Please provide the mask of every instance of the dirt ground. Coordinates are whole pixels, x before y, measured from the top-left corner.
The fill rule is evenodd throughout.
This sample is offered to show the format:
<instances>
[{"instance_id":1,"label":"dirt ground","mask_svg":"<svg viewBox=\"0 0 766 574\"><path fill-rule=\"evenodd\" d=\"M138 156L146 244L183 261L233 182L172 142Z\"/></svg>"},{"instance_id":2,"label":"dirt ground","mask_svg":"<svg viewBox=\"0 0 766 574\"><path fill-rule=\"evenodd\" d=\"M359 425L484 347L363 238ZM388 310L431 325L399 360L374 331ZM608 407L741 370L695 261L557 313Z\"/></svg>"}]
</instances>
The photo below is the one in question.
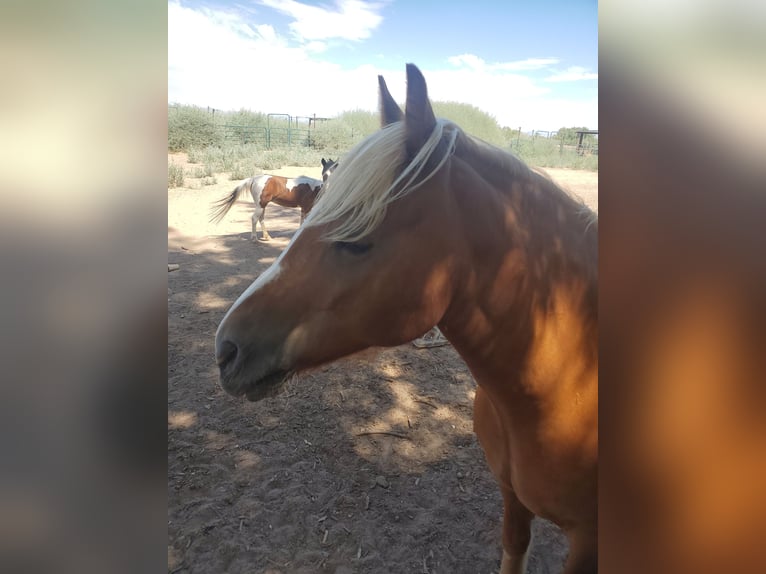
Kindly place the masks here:
<instances>
[{"instance_id":1,"label":"dirt ground","mask_svg":"<svg viewBox=\"0 0 766 574\"><path fill-rule=\"evenodd\" d=\"M218 226L207 221L211 203L229 193L237 183L220 174L216 185L201 187L199 180L187 179L186 188L168 190L168 263L180 266L168 275L168 573L417 573L495 573L500 565L502 500L472 431L472 403L476 382L451 346L420 350L410 344L366 352L299 376L281 396L253 403L231 397L218 386L213 337L219 321L235 298L276 259L298 227L299 211L270 205L265 215L272 241L253 243L249 240L253 200L244 196ZM528 572L539 574L559 572L566 553L566 541L556 527L536 519ZM597 173L550 169L548 174L597 209ZM320 176L322 167L274 169L275 174ZM173 154L173 162L187 166L185 155Z\"/></svg>"}]
</instances>

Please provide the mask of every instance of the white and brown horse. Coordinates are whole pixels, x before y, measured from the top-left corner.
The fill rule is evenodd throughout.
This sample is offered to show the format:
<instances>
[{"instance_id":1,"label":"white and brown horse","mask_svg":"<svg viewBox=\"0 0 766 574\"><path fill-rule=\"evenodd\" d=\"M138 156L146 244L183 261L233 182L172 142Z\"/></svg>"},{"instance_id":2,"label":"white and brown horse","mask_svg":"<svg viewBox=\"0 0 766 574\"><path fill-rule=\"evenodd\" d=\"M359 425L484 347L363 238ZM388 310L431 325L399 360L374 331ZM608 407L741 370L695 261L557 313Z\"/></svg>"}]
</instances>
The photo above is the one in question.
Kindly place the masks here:
<instances>
[{"instance_id":1,"label":"white and brown horse","mask_svg":"<svg viewBox=\"0 0 766 574\"><path fill-rule=\"evenodd\" d=\"M301 208L301 225L312 208L324 181L304 176L292 178L270 175L260 175L247 179L234 189L231 193L214 204L211 216L211 221L218 222L225 216L244 191L249 190L256 206L252 219L252 240L257 241L256 228L258 222L261 226L263 240L268 242L271 238L266 228L264 218L267 205L272 202L284 207Z\"/></svg>"},{"instance_id":2,"label":"white and brown horse","mask_svg":"<svg viewBox=\"0 0 766 574\"><path fill-rule=\"evenodd\" d=\"M240 295L219 324L215 344L221 384L228 393L255 401L276 394L291 375L372 346L393 346L408 342L437 325L469 366L478 384L474 408L474 428L502 492L504 505L502 573L521 573L525 567L533 514L557 523L568 536L570 550L564 572L571 574L597 571L597 475L598 423L597 217L586 207L515 157L466 134L455 124L434 117L423 76L415 66L408 64L406 112L402 113L380 77L382 129L352 148L325 187L320 201L277 261Z\"/></svg>"},{"instance_id":3,"label":"white and brown horse","mask_svg":"<svg viewBox=\"0 0 766 574\"><path fill-rule=\"evenodd\" d=\"M321 158L322 168L322 179L325 183L329 177L338 166L338 161L336 160Z\"/></svg>"}]
</instances>

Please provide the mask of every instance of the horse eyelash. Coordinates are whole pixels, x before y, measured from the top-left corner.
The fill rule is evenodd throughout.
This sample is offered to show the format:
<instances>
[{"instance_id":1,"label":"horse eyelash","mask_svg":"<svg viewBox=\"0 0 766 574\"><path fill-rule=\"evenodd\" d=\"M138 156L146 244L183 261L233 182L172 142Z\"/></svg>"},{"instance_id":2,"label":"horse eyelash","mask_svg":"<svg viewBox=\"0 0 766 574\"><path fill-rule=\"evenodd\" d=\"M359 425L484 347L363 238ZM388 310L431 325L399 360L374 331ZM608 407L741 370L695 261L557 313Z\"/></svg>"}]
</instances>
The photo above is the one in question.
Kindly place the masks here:
<instances>
[{"instance_id":1,"label":"horse eyelash","mask_svg":"<svg viewBox=\"0 0 766 574\"><path fill-rule=\"evenodd\" d=\"M334 244L335 248L341 251L345 251L353 255L361 255L367 253L370 249L372 247L372 243L352 242L340 241L336 241Z\"/></svg>"}]
</instances>

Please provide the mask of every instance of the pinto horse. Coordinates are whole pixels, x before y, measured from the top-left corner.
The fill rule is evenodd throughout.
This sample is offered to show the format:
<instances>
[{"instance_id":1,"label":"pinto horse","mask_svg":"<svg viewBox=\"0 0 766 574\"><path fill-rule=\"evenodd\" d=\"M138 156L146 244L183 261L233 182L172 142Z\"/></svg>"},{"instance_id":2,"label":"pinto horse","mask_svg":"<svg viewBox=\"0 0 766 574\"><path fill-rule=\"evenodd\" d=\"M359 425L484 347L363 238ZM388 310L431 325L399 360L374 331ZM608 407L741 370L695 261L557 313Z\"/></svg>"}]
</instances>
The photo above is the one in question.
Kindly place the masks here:
<instances>
[{"instance_id":1,"label":"pinto horse","mask_svg":"<svg viewBox=\"0 0 766 574\"><path fill-rule=\"evenodd\" d=\"M249 178L236 187L231 193L214 204L211 216L211 221L218 223L228 212L243 192L249 190L257 208L252 217L252 230L251 239L257 242L256 224L260 223L262 231L262 239L268 242L271 238L266 228L264 219L266 206L272 202L284 207L299 207L301 211L301 225L314 205L315 200L322 186L322 181L304 176L292 178L270 175L262 175Z\"/></svg>"},{"instance_id":2,"label":"pinto horse","mask_svg":"<svg viewBox=\"0 0 766 574\"><path fill-rule=\"evenodd\" d=\"M323 183L326 183L329 177L338 166L338 161L330 159L326 160L323 158L321 159L322 167L322 175Z\"/></svg>"},{"instance_id":3,"label":"pinto horse","mask_svg":"<svg viewBox=\"0 0 766 574\"><path fill-rule=\"evenodd\" d=\"M465 361L478 384L474 407L474 429L504 498L502 573L521 573L525 567L533 514L551 520L562 528L570 542L565 574L583 574L597 570L598 331L597 318L597 216L585 206L512 155L465 134L456 124L434 117L422 73L412 64L407 66L406 110L403 114L379 76L383 128L352 148L325 187L320 201L278 260L241 294L218 326L215 343L221 385L228 393L255 401L276 394L293 374L373 346L394 346L409 342L437 325Z\"/></svg>"}]
</instances>

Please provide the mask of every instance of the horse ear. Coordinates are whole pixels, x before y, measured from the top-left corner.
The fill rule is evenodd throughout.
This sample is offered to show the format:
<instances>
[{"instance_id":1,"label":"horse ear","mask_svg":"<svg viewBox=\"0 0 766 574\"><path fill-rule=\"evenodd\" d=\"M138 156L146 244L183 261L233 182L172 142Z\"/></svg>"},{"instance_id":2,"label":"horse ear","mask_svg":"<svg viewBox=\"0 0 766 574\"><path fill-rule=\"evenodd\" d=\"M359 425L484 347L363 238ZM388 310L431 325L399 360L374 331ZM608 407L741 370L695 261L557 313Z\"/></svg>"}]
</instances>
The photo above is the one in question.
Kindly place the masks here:
<instances>
[{"instance_id":1,"label":"horse ear","mask_svg":"<svg viewBox=\"0 0 766 574\"><path fill-rule=\"evenodd\" d=\"M380 93L379 104L381 115L381 127L384 127L392 123L403 120L403 113L391 95L383 78L380 74L378 77Z\"/></svg>"},{"instance_id":2,"label":"horse ear","mask_svg":"<svg viewBox=\"0 0 766 574\"><path fill-rule=\"evenodd\" d=\"M321 161L323 168L325 168L328 162L326 162L325 158L322 158Z\"/></svg>"},{"instance_id":3,"label":"horse ear","mask_svg":"<svg viewBox=\"0 0 766 574\"><path fill-rule=\"evenodd\" d=\"M405 112L405 119L407 139L407 150L410 157L414 157L434 130L436 123L435 117L428 97L425 79L419 69L413 64L406 64L407 78L407 96Z\"/></svg>"}]
</instances>

